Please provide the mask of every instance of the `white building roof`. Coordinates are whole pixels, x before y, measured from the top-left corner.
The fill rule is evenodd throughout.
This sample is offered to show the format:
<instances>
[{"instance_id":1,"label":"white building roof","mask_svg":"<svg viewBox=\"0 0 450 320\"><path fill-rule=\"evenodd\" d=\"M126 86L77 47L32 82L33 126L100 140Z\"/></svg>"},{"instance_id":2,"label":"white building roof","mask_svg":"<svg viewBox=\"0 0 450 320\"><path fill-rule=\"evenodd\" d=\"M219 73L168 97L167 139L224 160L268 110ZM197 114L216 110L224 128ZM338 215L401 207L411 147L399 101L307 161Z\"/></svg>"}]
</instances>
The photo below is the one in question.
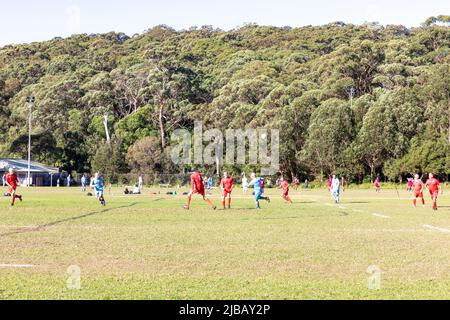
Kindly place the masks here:
<instances>
[{"instance_id":1,"label":"white building roof","mask_svg":"<svg viewBox=\"0 0 450 320\"><path fill-rule=\"evenodd\" d=\"M28 160L14 159L0 158L0 172L7 171L11 166L18 173L26 173L28 170ZM30 166L30 173L51 173L55 174L59 172L58 168L51 167L37 162L31 161Z\"/></svg>"}]
</instances>

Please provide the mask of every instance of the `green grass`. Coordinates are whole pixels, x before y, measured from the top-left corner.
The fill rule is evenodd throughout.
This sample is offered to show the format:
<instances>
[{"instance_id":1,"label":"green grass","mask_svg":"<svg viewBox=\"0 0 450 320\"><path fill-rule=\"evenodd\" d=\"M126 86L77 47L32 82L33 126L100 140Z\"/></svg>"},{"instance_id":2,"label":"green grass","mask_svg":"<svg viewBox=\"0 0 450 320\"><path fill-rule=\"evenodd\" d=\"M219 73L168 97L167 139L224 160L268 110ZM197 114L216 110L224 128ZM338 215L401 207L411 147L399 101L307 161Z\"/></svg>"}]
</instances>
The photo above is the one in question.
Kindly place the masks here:
<instances>
[{"instance_id":1,"label":"green grass","mask_svg":"<svg viewBox=\"0 0 450 320\"><path fill-rule=\"evenodd\" d=\"M0 264L32 264L31 268L0 267L0 299L363 299L450 298L450 232L450 196L442 195L438 202L443 206L436 214L429 207L413 209L407 191L384 190L378 195L372 190L345 190L341 207L333 204L328 193L324 190L292 191L293 205L283 203L277 190L268 191L273 200L270 204L262 203L263 210L256 211L250 195L242 196L240 189L235 192L234 209L213 211L197 197L193 199L192 209L188 212L182 209L186 197L147 193L141 196L122 196L119 189L113 189L112 194L106 194L107 207L103 208L92 198L84 196L78 188L29 189L21 188L25 201L9 208L9 199L3 197L0 201ZM67 289L67 269L71 264L81 267L81 290ZM368 290L369 275L366 271L369 265L377 265L381 270L381 289ZM213 200L219 205L218 191L214 192ZM424 225L439 227L442 231L427 229ZM373 212L388 217L374 216Z\"/></svg>"}]
</instances>

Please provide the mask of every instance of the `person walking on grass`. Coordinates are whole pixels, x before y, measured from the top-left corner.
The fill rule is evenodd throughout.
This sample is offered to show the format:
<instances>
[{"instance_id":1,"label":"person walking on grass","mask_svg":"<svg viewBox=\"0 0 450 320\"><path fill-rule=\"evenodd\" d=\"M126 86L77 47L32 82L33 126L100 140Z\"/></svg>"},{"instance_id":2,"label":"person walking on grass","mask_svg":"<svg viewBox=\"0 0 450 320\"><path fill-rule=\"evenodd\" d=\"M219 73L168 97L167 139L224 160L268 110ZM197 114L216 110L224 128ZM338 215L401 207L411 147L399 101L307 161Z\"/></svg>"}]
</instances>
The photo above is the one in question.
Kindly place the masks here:
<instances>
[{"instance_id":1,"label":"person walking on grass","mask_svg":"<svg viewBox=\"0 0 450 320\"><path fill-rule=\"evenodd\" d=\"M379 193L380 191L380 181L378 175L374 183L374 185L376 189L376 192Z\"/></svg>"},{"instance_id":2,"label":"person walking on grass","mask_svg":"<svg viewBox=\"0 0 450 320\"><path fill-rule=\"evenodd\" d=\"M287 203L292 204L292 201L290 197L289 196L289 189L290 187L289 182L282 177L280 179L280 184L278 188L281 189L282 189L282 197Z\"/></svg>"},{"instance_id":3,"label":"person walking on grass","mask_svg":"<svg viewBox=\"0 0 450 320\"><path fill-rule=\"evenodd\" d=\"M295 190L298 190L298 188L300 184L300 182L298 178L296 176L293 181L293 185Z\"/></svg>"},{"instance_id":4,"label":"person walking on grass","mask_svg":"<svg viewBox=\"0 0 450 320\"><path fill-rule=\"evenodd\" d=\"M87 183L87 179L85 175L83 173L83 176L81 178L82 192L85 192L86 190Z\"/></svg>"},{"instance_id":5,"label":"person walking on grass","mask_svg":"<svg viewBox=\"0 0 450 320\"><path fill-rule=\"evenodd\" d=\"M9 170L8 174L6 174L5 178L7 186L8 186L9 192L11 195L11 206L15 206L15 199L19 199L22 202L23 199L22 196L17 194L17 187L19 183L19 181L16 173L15 173L13 168L9 168Z\"/></svg>"},{"instance_id":6,"label":"person walking on grass","mask_svg":"<svg viewBox=\"0 0 450 320\"><path fill-rule=\"evenodd\" d=\"M437 210L437 200L439 193L440 188L441 190L440 182L434 177L433 173L429 173L429 177L425 185L428 190L429 190L432 200L433 205L432 206L433 210Z\"/></svg>"},{"instance_id":7,"label":"person walking on grass","mask_svg":"<svg viewBox=\"0 0 450 320\"><path fill-rule=\"evenodd\" d=\"M416 207L417 199L420 198L423 207L425 204L423 193L424 185L422 181L419 177L419 174L415 174L412 187L411 187L413 194L413 206Z\"/></svg>"},{"instance_id":8,"label":"person walking on grass","mask_svg":"<svg viewBox=\"0 0 450 320\"><path fill-rule=\"evenodd\" d=\"M336 204L339 204L340 202L340 182L338 178L334 175L332 177L331 190L331 194Z\"/></svg>"},{"instance_id":9,"label":"person walking on grass","mask_svg":"<svg viewBox=\"0 0 450 320\"><path fill-rule=\"evenodd\" d=\"M234 187L234 181L233 177L226 172L224 172L223 178L220 183L220 187L222 191L222 205L224 210L226 207L226 199L228 202L228 209L232 208L231 207L231 194Z\"/></svg>"}]
</instances>

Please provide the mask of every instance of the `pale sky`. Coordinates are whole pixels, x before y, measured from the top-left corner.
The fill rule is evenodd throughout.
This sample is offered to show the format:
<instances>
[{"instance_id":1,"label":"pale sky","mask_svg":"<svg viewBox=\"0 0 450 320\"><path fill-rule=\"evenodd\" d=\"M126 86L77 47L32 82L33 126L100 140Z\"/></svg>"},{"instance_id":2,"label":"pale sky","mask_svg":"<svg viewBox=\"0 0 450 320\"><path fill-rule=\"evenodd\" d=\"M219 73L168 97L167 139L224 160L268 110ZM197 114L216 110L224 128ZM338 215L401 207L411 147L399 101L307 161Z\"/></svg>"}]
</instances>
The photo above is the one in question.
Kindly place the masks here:
<instances>
[{"instance_id":1,"label":"pale sky","mask_svg":"<svg viewBox=\"0 0 450 320\"><path fill-rule=\"evenodd\" d=\"M309 25L319 25L337 21L358 24L369 21L384 24L401 24L408 27L417 26L431 16L450 14L450 0L442 0L321 0L183 0L46 0L30 1L20 0L0 0L0 45L49 40L57 36L66 37L76 33L102 33L111 31L124 32L130 36L160 24L166 24L178 30L193 26L212 25L221 29L228 30L241 26L245 23L253 22L260 25L289 26L295 27Z\"/></svg>"}]
</instances>

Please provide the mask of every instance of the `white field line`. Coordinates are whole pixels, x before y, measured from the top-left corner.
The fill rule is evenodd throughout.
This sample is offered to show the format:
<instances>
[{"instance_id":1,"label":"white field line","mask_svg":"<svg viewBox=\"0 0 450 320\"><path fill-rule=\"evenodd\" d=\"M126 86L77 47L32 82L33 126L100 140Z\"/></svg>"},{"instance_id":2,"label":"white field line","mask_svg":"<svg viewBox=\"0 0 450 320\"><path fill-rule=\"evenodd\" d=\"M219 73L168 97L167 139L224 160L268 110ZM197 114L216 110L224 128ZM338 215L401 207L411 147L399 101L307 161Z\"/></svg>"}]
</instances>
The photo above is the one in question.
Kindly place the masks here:
<instances>
[{"instance_id":1,"label":"white field line","mask_svg":"<svg viewBox=\"0 0 450 320\"><path fill-rule=\"evenodd\" d=\"M0 264L0 268L30 268L34 267L34 265L28 264Z\"/></svg>"},{"instance_id":2,"label":"white field line","mask_svg":"<svg viewBox=\"0 0 450 320\"><path fill-rule=\"evenodd\" d=\"M423 227L430 230L434 230L446 233L450 233L450 230L445 228L438 227L426 224L424 225L423 226Z\"/></svg>"},{"instance_id":3,"label":"white field line","mask_svg":"<svg viewBox=\"0 0 450 320\"><path fill-rule=\"evenodd\" d=\"M377 213L372 213L373 216L383 218L390 218L390 216L385 215Z\"/></svg>"}]
</instances>

